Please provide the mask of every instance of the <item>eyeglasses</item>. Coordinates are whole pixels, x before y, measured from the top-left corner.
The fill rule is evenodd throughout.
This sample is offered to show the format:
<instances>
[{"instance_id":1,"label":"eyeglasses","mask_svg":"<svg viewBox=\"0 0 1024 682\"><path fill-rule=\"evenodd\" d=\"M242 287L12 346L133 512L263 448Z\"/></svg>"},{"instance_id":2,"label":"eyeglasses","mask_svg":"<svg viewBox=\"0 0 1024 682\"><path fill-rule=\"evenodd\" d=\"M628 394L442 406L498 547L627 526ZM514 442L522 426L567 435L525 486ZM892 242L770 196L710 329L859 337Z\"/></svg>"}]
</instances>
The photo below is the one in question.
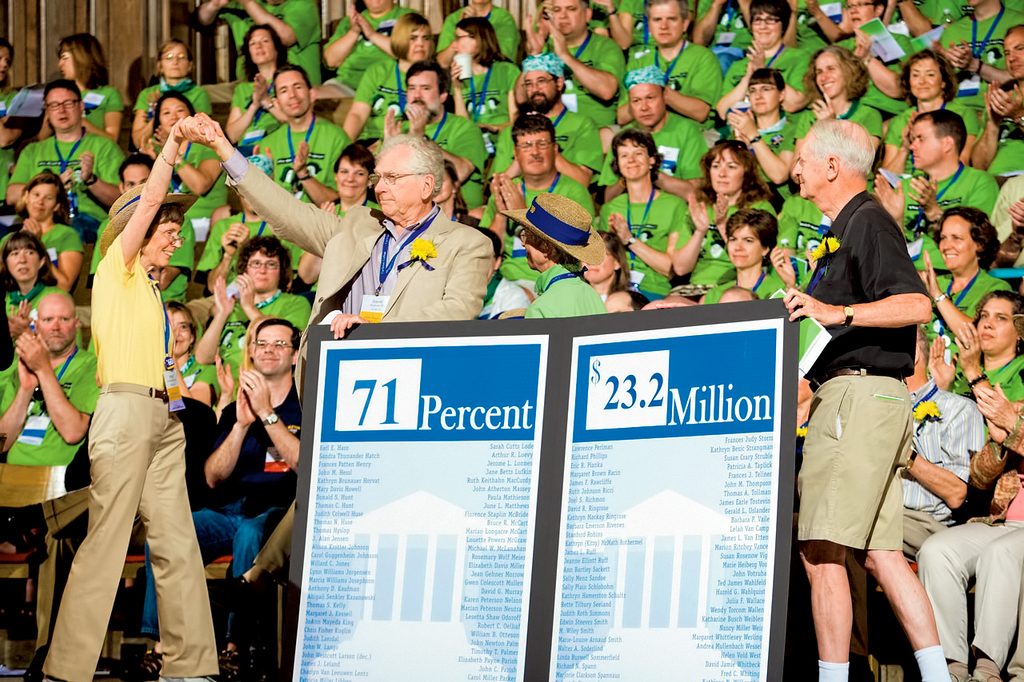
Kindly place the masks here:
<instances>
[{"instance_id":1,"label":"eyeglasses","mask_svg":"<svg viewBox=\"0 0 1024 682\"><path fill-rule=\"evenodd\" d=\"M763 14L756 17L751 20L751 25L760 24L772 25L782 23L781 19L777 17L769 15Z\"/></svg>"},{"instance_id":2,"label":"eyeglasses","mask_svg":"<svg viewBox=\"0 0 1024 682\"><path fill-rule=\"evenodd\" d=\"M178 246L182 245L184 241L180 233L175 233L165 231L157 232L169 242Z\"/></svg>"},{"instance_id":3,"label":"eyeglasses","mask_svg":"<svg viewBox=\"0 0 1024 682\"><path fill-rule=\"evenodd\" d=\"M553 145L553 142L549 140L537 140L533 141L521 142L515 144L516 149L527 151L534 148L541 150L545 150L549 148Z\"/></svg>"},{"instance_id":4,"label":"eyeglasses","mask_svg":"<svg viewBox=\"0 0 1024 682\"><path fill-rule=\"evenodd\" d=\"M168 61L191 61L187 54L180 54L168 53L163 55L162 54L162 59Z\"/></svg>"},{"instance_id":5,"label":"eyeglasses","mask_svg":"<svg viewBox=\"0 0 1024 682\"><path fill-rule=\"evenodd\" d=\"M534 87L543 87L550 83L554 82L555 78L545 77L539 77L533 80L524 80L523 83L524 88L528 89Z\"/></svg>"},{"instance_id":6,"label":"eyeglasses","mask_svg":"<svg viewBox=\"0 0 1024 682\"><path fill-rule=\"evenodd\" d=\"M74 109L80 101L79 99L71 99L60 102L51 102L46 104L45 107L47 111L55 112L61 109L70 110Z\"/></svg>"},{"instance_id":7,"label":"eyeglasses","mask_svg":"<svg viewBox=\"0 0 1024 682\"><path fill-rule=\"evenodd\" d=\"M388 185L394 185L399 179L412 176L421 175L418 173L404 173L400 174L396 173L383 173L381 174L375 173L369 175L369 181L371 185L377 185L382 180Z\"/></svg>"},{"instance_id":8,"label":"eyeglasses","mask_svg":"<svg viewBox=\"0 0 1024 682\"><path fill-rule=\"evenodd\" d=\"M280 264L277 260L271 261L255 261L249 260L246 267L257 270L265 270L272 271L280 269Z\"/></svg>"},{"instance_id":9,"label":"eyeglasses","mask_svg":"<svg viewBox=\"0 0 1024 682\"><path fill-rule=\"evenodd\" d=\"M290 342L282 340L271 341L263 340L257 340L252 343L258 349L270 349L276 351L293 348Z\"/></svg>"}]
</instances>

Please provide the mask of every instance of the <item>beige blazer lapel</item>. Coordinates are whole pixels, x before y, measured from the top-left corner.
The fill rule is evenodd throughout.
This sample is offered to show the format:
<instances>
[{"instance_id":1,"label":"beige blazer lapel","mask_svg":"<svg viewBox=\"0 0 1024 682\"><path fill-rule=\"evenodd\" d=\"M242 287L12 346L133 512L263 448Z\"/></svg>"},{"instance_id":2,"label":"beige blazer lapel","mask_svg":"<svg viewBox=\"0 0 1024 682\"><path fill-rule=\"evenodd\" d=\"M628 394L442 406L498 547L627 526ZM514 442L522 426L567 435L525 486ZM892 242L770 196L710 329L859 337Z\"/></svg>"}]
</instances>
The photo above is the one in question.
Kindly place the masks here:
<instances>
[{"instance_id":1,"label":"beige blazer lapel","mask_svg":"<svg viewBox=\"0 0 1024 682\"><path fill-rule=\"evenodd\" d=\"M389 314L401 296L419 273L428 269L421 263L417 262L398 271L398 278L394 289L391 295L385 315ZM436 248L443 243L445 237L455 224L440 211L433 223L420 238L430 240ZM396 267L402 264L403 261L398 263Z\"/></svg>"}]
</instances>

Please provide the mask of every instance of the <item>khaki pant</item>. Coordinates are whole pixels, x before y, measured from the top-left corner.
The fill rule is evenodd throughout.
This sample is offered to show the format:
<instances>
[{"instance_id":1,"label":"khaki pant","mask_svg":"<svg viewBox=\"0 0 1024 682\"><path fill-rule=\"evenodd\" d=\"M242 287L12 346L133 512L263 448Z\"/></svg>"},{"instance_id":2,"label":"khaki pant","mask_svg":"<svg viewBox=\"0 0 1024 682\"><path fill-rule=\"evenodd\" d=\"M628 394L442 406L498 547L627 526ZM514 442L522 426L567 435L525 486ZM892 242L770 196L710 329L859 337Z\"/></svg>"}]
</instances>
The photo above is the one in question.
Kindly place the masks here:
<instances>
[{"instance_id":1,"label":"khaki pant","mask_svg":"<svg viewBox=\"0 0 1024 682\"><path fill-rule=\"evenodd\" d=\"M44 669L46 675L73 682L91 682L107 628L137 510L146 526L158 597L158 611L163 633L164 675L175 677L213 675L218 673L217 653L203 567L191 518L184 476L184 433L179 420L168 412L166 403L141 394L142 388L118 384L118 390L102 389L92 421L89 448L92 484L90 489L88 533L73 562Z\"/></svg>"}]
</instances>

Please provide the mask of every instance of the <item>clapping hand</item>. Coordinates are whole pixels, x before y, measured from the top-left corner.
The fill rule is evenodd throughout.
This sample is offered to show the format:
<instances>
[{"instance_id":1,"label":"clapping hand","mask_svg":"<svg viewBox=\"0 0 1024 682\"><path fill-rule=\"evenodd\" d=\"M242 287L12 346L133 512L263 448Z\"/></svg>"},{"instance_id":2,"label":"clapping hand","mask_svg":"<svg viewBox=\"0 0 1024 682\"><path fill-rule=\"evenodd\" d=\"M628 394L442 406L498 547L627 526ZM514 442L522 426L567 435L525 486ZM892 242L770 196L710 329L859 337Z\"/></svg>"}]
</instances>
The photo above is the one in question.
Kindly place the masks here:
<instances>
[{"instance_id":1,"label":"clapping hand","mask_svg":"<svg viewBox=\"0 0 1024 682\"><path fill-rule=\"evenodd\" d=\"M928 363L928 368L932 378L940 389L947 390L954 380L956 371L954 358L952 363L947 363L945 357L946 351L946 347L942 337L938 337L930 344Z\"/></svg>"},{"instance_id":2,"label":"clapping hand","mask_svg":"<svg viewBox=\"0 0 1024 682\"><path fill-rule=\"evenodd\" d=\"M273 406L271 401L270 390L265 378L258 372L251 370L241 372L239 378L239 398L243 395L247 398L250 408L254 416L267 415L273 411Z\"/></svg>"},{"instance_id":3,"label":"clapping hand","mask_svg":"<svg viewBox=\"0 0 1024 682\"><path fill-rule=\"evenodd\" d=\"M633 235L632 234L628 223L625 218L620 214L616 213L609 216L608 224L623 245L629 242Z\"/></svg>"},{"instance_id":4,"label":"clapping hand","mask_svg":"<svg viewBox=\"0 0 1024 682\"><path fill-rule=\"evenodd\" d=\"M970 48L966 42L962 41L954 45L952 44L948 47L941 50L953 66L957 69L964 69L969 65L973 55Z\"/></svg>"},{"instance_id":5,"label":"clapping hand","mask_svg":"<svg viewBox=\"0 0 1024 682\"><path fill-rule=\"evenodd\" d=\"M757 136L758 131L753 114L749 111L730 111L727 116L727 122L734 132L737 138L746 144L749 144L751 139Z\"/></svg>"},{"instance_id":6,"label":"clapping hand","mask_svg":"<svg viewBox=\"0 0 1024 682\"><path fill-rule=\"evenodd\" d=\"M916 200L918 204L922 209L926 217L931 221L936 221L941 218L942 210L937 201L937 184L934 180L923 177L914 177L910 179L909 188L911 198Z\"/></svg>"},{"instance_id":7,"label":"clapping hand","mask_svg":"<svg viewBox=\"0 0 1024 682\"><path fill-rule=\"evenodd\" d=\"M296 175L299 175L306 171L309 157L309 145L304 139L299 145L297 150L293 159L292 168Z\"/></svg>"},{"instance_id":8,"label":"clapping hand","mask_svg":"<svg viewBox=\"0 0 1024 682\"><path fill-rule=\"evenodd\" d=\"M933 300L941 295L941 289L937 281L937 276L929 255L927 251L922 250L922 258L925 268L920 274L921 278L927 289L930 296Z\"/></svg>"},{"instance_id":9,"label":"clapping hand","mask_svg":"<svg viewBox=\"0 0 1024 682\"><path fill-rule=\"evenodd\" d=\"M8 320L9 330L12 338L16 339L28 329L31 321L31 307L28 301L22 300L18 306L18 311L14 314L8 314Z\"/></svg>"},{"instance_id":10,"label":"clapping hand","mask_svg":"<svg viewBox=\"0 0 1024 682\"><path fill-rule=\"evenodd\" d=\"M793 264L786 250L776 246L770 253L770 261L774 269L787 288L795 288L797 277Z\"/></svg>"},{"instance_id":11,"label":"clapping hand","mask_svg":"<svg viewBox=\"0 0 1024 682\"><path fill-rule=\"evenodd\" d=\"M95 161L95 155L91 152L87 151L82 154L80 158L80 165L81 177L83 181L89 181L93 176Z\"/></svg>"},{"instance_id":12,"label":"clapping hand","mask_svg":"<svg viewBox=\"0 0 1024 682\"><path fill-rule=\"evenodd\" d=\"M237 222L230 225L228 229L221 237L220 243L224 252L230 256L234 255L239 245L249 237L249 232L247 227L241 222Z\"/></svg>"},{"instance_id":13,"label":"clapping hand","mask_svg":"<svg viewBox=\"0 0 1024 682\"><path fill-rule=\"evenodd\" d=\"M822 99L814 100L811 104L811 109L817 120L835 119L836 114L828 97L822 93Z\"/></svg>"},{"instance_id":14,"label":"clapping hand","mask_svg":"<svg viewBox=\"0 0 1024 682\"><path fill-rule=\"evenodd\" d=\"M977 330L971 322L963 322L955 332L959 353L959 362L962 370L966 374L982 375L980 342Z\"/></svg>"},{"instance_id":15,"label":"clapping hand","mask_svg":"<svg viewBox=\"0 0 1024 682\"><path fill-rule=\"evenodd\" d=\"M993 388L983 385L978 385L973 388L978 408L986 419L1006 432L1012 431L1018 417L1018 412L1014 405L1008 400L1001 386L997 385Z\"/></svg>"},{"instance_id":16,"label":"clapping hand","mask_svg":"<svg viewBox=\"0 0 1024 682\"><path fill-rule=\"evenodd\" d=\"M697 198L696 193L691 193L687 200L691 219L695 227L695 232L703 236L710 228L710 222L707 204Z\"/></svg>"},{"instance_id":17,"label":"clapping hand","mask_svg":"<svg viewBox=\"0 0 1024 682\"><path fill-rule=\"evenodd\" d=\"M221 398L233 396L235 388L235 381L230 366L226 364L222 361L221 357L218 353L215 357L215 363L218 383L220 390Z\"/></svg>"},{"instance_id":18,"label":"clapping hand","mask_svg":"<svg viewBox=\"0 0 1024 682\"><path fill-rule=\"evenodd\" d=\"M875 194L881 204L897 223L902 224L903 222L905 207L905 199L902 182L898 183L894 189L881 173L876 173L874 186Z\"/></svg>"}]
</instances>

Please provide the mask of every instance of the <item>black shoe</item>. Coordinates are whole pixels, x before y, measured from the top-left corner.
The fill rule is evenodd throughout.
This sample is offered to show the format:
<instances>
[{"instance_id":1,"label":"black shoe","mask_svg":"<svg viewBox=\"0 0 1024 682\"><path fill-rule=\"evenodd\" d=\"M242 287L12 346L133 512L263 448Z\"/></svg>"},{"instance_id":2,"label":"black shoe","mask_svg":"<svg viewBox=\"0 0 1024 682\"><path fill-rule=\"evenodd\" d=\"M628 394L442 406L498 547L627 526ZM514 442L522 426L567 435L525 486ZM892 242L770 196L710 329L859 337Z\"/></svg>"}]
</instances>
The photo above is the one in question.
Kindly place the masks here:
<instances>
[{"instance_id":1,"label":"black shoe","mask_svg":"<svg viewBox=\"0 0 1024 682\"><path fill-rule=\"evenodd\" d=\"M46 659L48 652L48 645L44 645L35 651L34 655L29 665L26 669L23 678L24 682L42 682L43 678L43 665Z\"/></svg>"}]
</instances>

